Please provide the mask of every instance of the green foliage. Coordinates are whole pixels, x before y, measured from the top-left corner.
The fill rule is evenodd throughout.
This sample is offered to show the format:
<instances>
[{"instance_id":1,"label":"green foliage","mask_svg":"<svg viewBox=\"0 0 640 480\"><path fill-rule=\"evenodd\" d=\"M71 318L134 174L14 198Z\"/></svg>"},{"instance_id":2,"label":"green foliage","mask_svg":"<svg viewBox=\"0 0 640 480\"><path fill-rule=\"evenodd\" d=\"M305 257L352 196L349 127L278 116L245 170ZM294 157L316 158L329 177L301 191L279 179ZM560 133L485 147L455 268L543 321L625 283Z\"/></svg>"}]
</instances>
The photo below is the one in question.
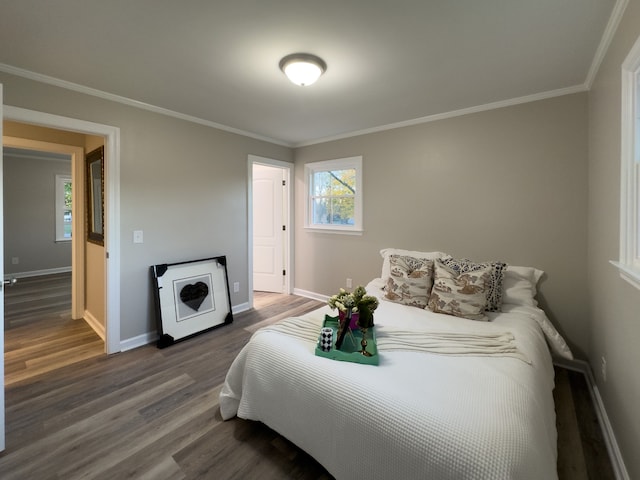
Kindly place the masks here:
<instances>
[{"instance_id":1,"label":"green foliage","mask_svg":"<svg viewBox=\"0 0 640 480\"><path fill-rule=\"evenodd\" d=\"M65 208L71 210L72 206L72 182L69 181L64 183L64 200Z\"/></svg>"},{"instance_id":2,"label":"green foliage","mask_svg":"<svg viewBox=\"0 0 640 480\"><path fill-rule=\"evenodd\" d=\"M314 199L314 223L339 224L347 224L353 222L355 207L354 199L356 188L356 169L347 169L345 170L327 171L316 173L314 177L314 187L313 191Z\"/></svg>"},{"instance_id":3,"label":"green foliage","mask_svg":"<svg viewBox=\"0 0 640 480\"><path fill-rule=\"evenodd\" d=\"M338 293L330 297L327 304L333 309L337 309L343 312L350 310L353 312L359 312L358 325L363 328L368 328L374 325L373 320L373 312L377 309L379 302L376 297L366 294L366 290L363 286L359 286L351 293L341 288Z\"/></svg>"}]
</instances>

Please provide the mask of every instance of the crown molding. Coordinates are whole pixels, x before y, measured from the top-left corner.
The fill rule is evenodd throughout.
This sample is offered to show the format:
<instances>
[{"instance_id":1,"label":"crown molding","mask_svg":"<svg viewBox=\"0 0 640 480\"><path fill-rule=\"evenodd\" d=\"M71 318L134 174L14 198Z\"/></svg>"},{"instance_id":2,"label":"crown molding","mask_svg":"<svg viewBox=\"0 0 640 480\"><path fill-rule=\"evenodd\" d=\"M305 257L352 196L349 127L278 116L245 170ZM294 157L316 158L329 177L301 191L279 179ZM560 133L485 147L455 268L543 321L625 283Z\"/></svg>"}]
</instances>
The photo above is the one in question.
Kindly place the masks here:
<instances>
[{"instance_id":1,"label":"crown molding","mask_svg":"<svg viewBox=\"0 0 640 480\"><path fill-rule=\"evenodd\" d=\"M89 87L31 71L6 64L0 63L0 71L9 74L92 96L171 117L190 122L214 128L231 133L291 148L291 144L275 139L214 122L136 100Z\"/></svg>"},{"instance_id":2,"label":"crown molding","mask_svg":"<svg viewBox=\"0 0 640 480\"><path fill-rule=\"evenodd\" d=\"M604 58L613 39L628 3L628 0L617 0L610 17L598 47L595 54L585 82L586 89L590 90Z\"/></svg>"},{"instance_id":3,"label":"crown molding","mask_svg":"<svg viewBox=\"0 0 640 480\"><path fill-rule=\"evenodd\" d=\"M390 130L404 127L417 125L456 117L526 103L542 100L555 97L588 91L586 85L582 84L569 87L530 95L482 105L436 114L391 124L384 125L361 130L312 140L305 142L295 143L293 147L301 147L314 145L347 138Z\"/></svg>"}]
</instances>

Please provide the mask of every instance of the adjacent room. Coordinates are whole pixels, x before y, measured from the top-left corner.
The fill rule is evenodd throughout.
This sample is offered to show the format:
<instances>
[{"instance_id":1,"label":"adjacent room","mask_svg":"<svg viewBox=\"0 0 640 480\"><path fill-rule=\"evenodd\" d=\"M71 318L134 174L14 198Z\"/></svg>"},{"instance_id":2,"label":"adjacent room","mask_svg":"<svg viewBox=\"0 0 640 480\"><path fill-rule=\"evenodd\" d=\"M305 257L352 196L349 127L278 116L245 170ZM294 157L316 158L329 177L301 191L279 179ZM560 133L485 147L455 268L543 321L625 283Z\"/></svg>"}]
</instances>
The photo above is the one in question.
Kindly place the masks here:
<instances>
[{"instance_id":1,"label":"adjacent room","mask_svg":"<svg viewBox=\"0 0 640 480\"><path fill-rule=\"evenodd\" d=\"M0 5L0 90L2 123L0 273L3 278L0 312L3 316L0 410L0 478L617 478L640 478L640 379L633 367L640 363L640 205L639 141L640 95L640 0L497 1L199 2L128 2L15 0ZM185 271L172 292L173 314L163 303L167 267ZM225 310L215 323L192 324L205 311ZM215 258L213 276L195 266Z\"/></svg>"}]
</instances>

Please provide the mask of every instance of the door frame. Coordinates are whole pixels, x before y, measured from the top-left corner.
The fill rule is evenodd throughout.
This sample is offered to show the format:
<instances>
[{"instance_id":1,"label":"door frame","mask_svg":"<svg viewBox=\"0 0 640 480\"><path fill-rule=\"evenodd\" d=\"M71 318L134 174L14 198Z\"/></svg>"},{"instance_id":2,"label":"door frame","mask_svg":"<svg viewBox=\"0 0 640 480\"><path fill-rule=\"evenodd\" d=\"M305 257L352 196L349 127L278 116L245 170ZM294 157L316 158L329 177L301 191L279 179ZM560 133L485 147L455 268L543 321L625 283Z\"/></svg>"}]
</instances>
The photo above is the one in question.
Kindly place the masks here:
<instances>
[{"instance_id":1,"label":"door frame","mask_svg":"<svg viewBox=\"0 0 640 480\"><path fill-rule=\"evenodd\" d=\"M81 147L8 136L2 136L3 147L11 147L46 152L64 153L71 156L71 168L74 185L72 192L72 249L72 296L71 315L73 319L81 319L84 313L85 305L84 301L85 269L85 246L84 237L85 219L84 196L84 149Z\"/></svg>"},{"instance_id":2,"label":"door frame","mask_svg":"<svg viewBox=\"0 0 640 480\"><path fill-rule=\"evenodd\" d=\"M248 222L248 304L249 308L253 308L253 167L254 163L282 169L284 173L285 187L283 200L285 205L283 219L286 229L286 234L284 237L284 268L286 272L283 290L285 294L292 294L293 276L293 211L294 188L292 182L294 164L287 162L249 154L248 157L248 196L247 200Z\"/></svg>"},{"instance_id":3,"label":"door frame","mask_svg":"<svg viewBox=\"0 0 640 480\"><path fill-rule=\"evenodd\" d=\"M112 126L5 105L3 105L3 119L62 130L72 131L85 134L101 136L105 138L105 222L107 226L105 240L105 286L106 290L105 335L105 350L107 354L121 352L120 329L120 289L119 285L120 275L120 129Z\"/></svg>"}]
</instances>

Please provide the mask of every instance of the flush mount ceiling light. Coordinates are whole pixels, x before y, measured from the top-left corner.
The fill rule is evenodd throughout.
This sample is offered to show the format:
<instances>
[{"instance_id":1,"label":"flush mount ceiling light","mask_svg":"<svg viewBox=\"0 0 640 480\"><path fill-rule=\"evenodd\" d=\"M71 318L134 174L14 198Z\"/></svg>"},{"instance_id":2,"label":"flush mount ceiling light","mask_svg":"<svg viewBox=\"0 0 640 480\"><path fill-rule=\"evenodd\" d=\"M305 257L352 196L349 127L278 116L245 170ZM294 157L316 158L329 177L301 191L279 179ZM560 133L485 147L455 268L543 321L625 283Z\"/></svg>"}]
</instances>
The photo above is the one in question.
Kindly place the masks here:
<instances>
[{"instance_id":1,"label":"flush mount ceiling light","mask_svg":"<svg viewBox=\"0 0 640 480\"><path fill-rule=\"evenodd\" d=\"M280 68L293 84L303 86L307 86L312 84L325 72L327 67L325 62L320 58L314 55L303 53L296 53L283 57L279 64Z\"/></svg>"}]
</instances>

